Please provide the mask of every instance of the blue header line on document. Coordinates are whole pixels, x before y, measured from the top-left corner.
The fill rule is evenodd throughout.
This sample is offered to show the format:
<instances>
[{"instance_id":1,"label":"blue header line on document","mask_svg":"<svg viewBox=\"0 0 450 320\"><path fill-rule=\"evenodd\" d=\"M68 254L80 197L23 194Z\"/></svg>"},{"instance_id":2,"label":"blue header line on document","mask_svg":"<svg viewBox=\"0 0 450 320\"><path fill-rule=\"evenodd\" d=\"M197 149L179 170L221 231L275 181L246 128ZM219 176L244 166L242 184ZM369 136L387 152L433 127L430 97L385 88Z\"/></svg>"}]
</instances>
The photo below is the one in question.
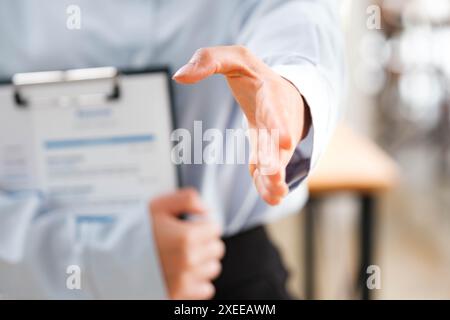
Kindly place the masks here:
<instances>
[{"instance_id":1,"label":"blue header line on document","mask_svg":"<svg viewBox=\"0 0 450 320\"><path fill-rule=\"evenodd\" d=\"M155 140L154 135L149 134L145 135L116 136L111 137L99 138L74 139L58 140L49 140L44 143L46 149L59 149L72 148L89 147L111 145L151 142Z\"/></svg>"}]
</instances>

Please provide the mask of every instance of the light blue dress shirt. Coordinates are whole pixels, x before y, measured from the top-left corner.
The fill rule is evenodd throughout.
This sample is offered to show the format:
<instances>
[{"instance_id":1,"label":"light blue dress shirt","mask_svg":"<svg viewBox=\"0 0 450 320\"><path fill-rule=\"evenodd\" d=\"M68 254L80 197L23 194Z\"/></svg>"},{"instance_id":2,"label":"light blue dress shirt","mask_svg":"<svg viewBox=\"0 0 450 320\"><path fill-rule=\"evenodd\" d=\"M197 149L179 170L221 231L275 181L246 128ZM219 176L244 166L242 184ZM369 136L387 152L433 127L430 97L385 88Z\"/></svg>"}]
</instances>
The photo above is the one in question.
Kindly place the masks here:
<instances>
[{"instance_id":1,"label":"light blue dress shirt","mask_svg":"<svg viewBox=\"0 0 450 320\"><path fill-rule=\"evenodd\" d=\"M225 234L229 235L299 210L307 198L304 179L321 155L337 120L343 77L342 49L336 0L191 0L187 1L165 0L1 0L0 5L0 80L18 72L109 66L128 69L167 64L174 71L183 65L198 48L219 45L243 44L299 89L310 107L313 125L307 137L300 144L289 166L288 177L296 187L280 207L270 208L259 198L253 185L246 165L184 165L181 169L183 184L196 187L215 218L223 225ZM152 236L152 227L147 208L136 208L119 216L91 218L77 216L75 208L52 209L38 194L0 192L0 297L13 298L166 298L166 292ZM202 120L204 130L211 128L241 128L243 121L240 109L233 99L225 81L218 75L194 86L174 85L178 126L192 131L194 121ZM80 266L82 285L81 290L71 290L66 287L67 269L71 265ZM68 15L65 11L69 5L78 5L81 10L81 30L71 30L66 27Z\"/></svg>"}]
</instances>

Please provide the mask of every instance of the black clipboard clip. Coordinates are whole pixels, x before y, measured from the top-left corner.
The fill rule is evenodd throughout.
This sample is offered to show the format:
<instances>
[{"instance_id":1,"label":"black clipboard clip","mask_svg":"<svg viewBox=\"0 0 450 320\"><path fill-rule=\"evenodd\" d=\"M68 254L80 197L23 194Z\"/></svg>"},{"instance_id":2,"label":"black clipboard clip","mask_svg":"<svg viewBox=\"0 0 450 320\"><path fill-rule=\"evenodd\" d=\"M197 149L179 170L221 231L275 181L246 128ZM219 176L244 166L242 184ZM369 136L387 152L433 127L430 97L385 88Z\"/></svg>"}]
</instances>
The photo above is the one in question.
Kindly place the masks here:
<instances>
[{"instance_id":1,"label":"black clipboard clip","mask_svg":"<svg viewBox=\"0 0 450 320\"><path fill-rule=\"evenodd\" d=\"M49 103L63 106L67 104L67 101L72 101L75 99L79 102L92 100L110 102L119 99L121 95L119 80L119 74L116 68L112 67L103 67L101 68L75 69L63 71L53 71L43 72L21 73L15 74L12 79L14 100L17 106L21 108L27 108L33 103L34 99ZM35 93L40 91L45 92L43 96L34 96L30 93ZM70 89L61 91L62 87ZM45 90L32 90L41 88Z\"/></svg>"}]
</instances>

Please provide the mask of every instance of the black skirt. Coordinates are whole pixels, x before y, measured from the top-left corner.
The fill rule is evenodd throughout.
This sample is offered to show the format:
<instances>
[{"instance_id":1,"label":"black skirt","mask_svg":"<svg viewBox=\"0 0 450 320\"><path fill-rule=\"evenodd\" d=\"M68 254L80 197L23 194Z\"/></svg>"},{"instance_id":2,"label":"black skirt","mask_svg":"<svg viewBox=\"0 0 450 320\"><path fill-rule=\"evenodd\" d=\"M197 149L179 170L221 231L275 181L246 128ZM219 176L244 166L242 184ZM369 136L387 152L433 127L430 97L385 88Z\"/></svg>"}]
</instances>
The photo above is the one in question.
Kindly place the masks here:
<instances>
[{"instance_id":1,"label":"black skirt","mask_svg":"<svg viewBox=\"0 0 450 320\"><path fill-rule=\"evenodd\" d=\"M221 275L214 282L216 289L216 294L214 299L219 300L242 299L246 300L255 299L271 299L280 300L293 299L286 287L288 273L282 262L280 255L277 249L270 240L264 227L260 226L224 239L226 247L226 252L222 262L223 269Z\"/></svg>"}]
</instances>

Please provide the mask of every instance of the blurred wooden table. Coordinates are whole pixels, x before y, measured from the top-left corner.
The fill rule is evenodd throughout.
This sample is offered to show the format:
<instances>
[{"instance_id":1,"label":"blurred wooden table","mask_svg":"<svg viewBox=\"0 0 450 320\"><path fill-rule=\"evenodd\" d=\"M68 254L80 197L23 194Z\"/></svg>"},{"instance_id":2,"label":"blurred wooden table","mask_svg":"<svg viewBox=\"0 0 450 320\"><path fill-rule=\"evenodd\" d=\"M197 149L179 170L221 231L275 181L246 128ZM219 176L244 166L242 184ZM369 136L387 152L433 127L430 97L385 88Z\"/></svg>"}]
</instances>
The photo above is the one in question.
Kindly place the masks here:
<instances>
[{"instance_id":1,"label":"blurred wooden table","mask_svg":"<svg viewBox=\"0 0 450 320\"><path fill-rule=\"evenodd\" d=\"M345 126L339 126L334 134L329 146L308 181L310 193L310 198L305 215L305 258L305 290L306 298L314 299L315 277L314 232L316 222L316 203L329 194L345 191L355 193L359 198L361 203L360 230L360 270L358 287L361 291L363 299L370 299L370 291L366 284L367 275L366 270L372 263L374 247L374 206L377 195L391 189L395 185L398 175L397 167L394 161L382 150L370 140L355 133Z\"/></svg>"}]
</instances>

